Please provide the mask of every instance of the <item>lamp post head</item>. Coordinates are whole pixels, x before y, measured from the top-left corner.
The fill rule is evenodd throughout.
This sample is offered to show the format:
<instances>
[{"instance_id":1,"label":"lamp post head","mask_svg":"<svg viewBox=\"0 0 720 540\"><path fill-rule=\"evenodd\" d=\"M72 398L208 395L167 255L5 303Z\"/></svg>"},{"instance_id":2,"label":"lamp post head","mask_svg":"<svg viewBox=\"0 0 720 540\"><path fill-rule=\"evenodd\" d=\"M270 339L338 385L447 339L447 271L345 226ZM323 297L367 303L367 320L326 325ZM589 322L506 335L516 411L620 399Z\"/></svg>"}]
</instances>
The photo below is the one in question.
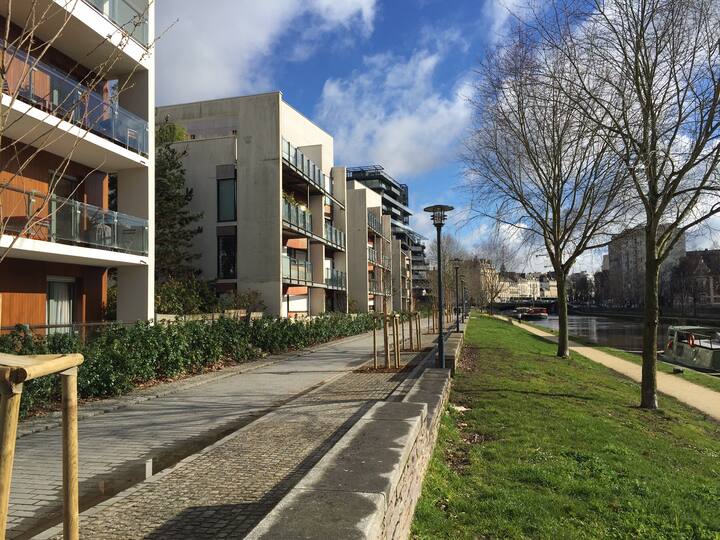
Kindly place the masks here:
<instances>
[{"instance_id":1,"label":"lamp post head","mask_svg":"<svg viewBox=\"0 0 720 540\"><path fill-rule=\"evenodd\" d=\"M461 266L462 260L458 258L454 258L451 262L453 263L453 267L458 271Z\"/></svg>"},{"instance_id":2,"label":"lamp post head","mask_svg":"<svg viewBox=\"0 0 720 540\"><path fill-rule=\"evenodd\" d=\"M438 204L424 208L424 211L431 213L432 223L437 227L442 227L446 220L448 212L452 211L454 207L447 205Z\"/></svg>"}]
</instances>

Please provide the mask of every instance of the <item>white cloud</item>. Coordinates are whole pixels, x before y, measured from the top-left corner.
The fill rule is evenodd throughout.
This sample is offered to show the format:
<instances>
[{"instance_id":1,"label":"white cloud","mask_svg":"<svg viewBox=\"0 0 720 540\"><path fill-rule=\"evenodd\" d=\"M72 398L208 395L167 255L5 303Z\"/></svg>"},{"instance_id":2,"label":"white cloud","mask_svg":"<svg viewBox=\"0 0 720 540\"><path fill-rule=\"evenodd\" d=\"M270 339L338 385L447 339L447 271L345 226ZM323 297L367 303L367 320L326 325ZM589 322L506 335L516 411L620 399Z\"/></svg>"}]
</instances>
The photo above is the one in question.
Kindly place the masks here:
<instances>
[{"instance_id":1,"label":"white cloud","mask_svg":"<svg viewBox=\"0 0 720 540\"><path fill-rule=\"evenodd\" d=\"M393 175L399 177L427 172L458 158L458 144L470 121L471 111L466 99L472 91L468 81L459 81L446 96L434 84L434 76L438 66L452 54L465 49L467 45L456 32L449 31L432 40L421 37L421 47L407 56L386 53L365 57L363 68L355 71L346 79L327 79L316 114L320 123L334 135L337 162L353 165L375 163L381 164Z\"/></svg>"},{"instance_id":2,"label":"white cloud","mask_svg":"<svg viewBox=\"0 0 720 540\"><path fill-rule=\"evenodd\" d=\"M372 32L377 0L273 0L261 2L253 0L158 0L156 32L164 33L157 43L157 100L159 105L245 94L272 89L272 71L268 59L279 38L285 34L296 36L295 50L287 52L287 60L307 58L312 52L314 43L320 36L327 37L330 33L359 28L365 35Z\"/></svg>"},{"instance_id":3,"label":"white cloud","mask_svg":"<svg viewBox=\"0 0 720 540\"><path fill-rule=\"evenodd\" d=\"M507 28L509 23L513 17L523 18L528 14L529 10L526 0L486 0L483 6L483 14L489 25L489 31L487 36L488 42L494 45L501 40Z\"/></svg>"}]
</instances>

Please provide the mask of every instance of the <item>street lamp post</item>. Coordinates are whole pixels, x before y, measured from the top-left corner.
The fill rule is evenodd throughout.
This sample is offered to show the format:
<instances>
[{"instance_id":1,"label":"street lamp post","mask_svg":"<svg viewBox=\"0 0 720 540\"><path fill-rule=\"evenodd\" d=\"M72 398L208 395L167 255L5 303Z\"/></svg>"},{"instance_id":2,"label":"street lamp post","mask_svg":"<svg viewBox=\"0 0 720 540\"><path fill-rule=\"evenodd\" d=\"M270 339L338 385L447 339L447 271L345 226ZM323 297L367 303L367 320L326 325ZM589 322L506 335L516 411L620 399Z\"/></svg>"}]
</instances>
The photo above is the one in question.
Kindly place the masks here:
<instances>
[{"instance_id":1,"label":"street lamp post","mask_svg":"<svg viewBox=\"0 0 720 540\"><path fill-rule=\"evenodd\" d=\"M462 317L464 323L466 318L467 317L466 310L466 294L465 281L465 277L461 275L460 277L461 285L461 291L462 295L461 299L462 311Z\"/></svg>"},{"instance_id":2,"label":"street lamp post","mask_svg":"<svg viewBox=\"0 0 720 540\"><path fill-rule=\"evenodd\" d=\"M447 212L453 210L453 206L443 205L434 205L424 208L424 211L429 212L437 233L437 260L438 282L438 307L439 311L438 316L439 320L438 339L438 351L440 366L445 369L444 344L444 333L443 329L444 323L444 299L442 277L442 257L441 230L447 218Z\"/></svg>"},{"instance_id":3,"label":"street lamp post","mask_svg":"<svg viewBox=\"0 0 720 540\"><path fill-rule=\"evenodd\" d=\"M460 266L462 261L458 257L452 260L455 272L455 303L456 325L456 331L459 332L460 330L460 309L459 278L459 272Z\"/></svg>"}]
</instances>

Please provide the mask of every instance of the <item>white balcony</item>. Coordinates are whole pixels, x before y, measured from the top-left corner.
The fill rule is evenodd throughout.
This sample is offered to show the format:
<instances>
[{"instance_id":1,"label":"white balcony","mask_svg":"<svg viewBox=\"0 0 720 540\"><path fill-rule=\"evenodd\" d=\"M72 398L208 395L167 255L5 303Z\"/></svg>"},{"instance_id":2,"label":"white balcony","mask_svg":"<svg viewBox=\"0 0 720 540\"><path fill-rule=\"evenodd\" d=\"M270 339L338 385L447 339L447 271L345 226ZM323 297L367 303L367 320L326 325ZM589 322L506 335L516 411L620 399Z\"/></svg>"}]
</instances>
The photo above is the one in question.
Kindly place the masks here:
<instances>
[{"instance_id":1,"label":"white balcony","mask_svg":"<svg viewBox=\"0 0 720 540\"><path fill-rule=\"evenodd\" d=\"M150 60L146 47L138 41L128 36L129 31L136 27L129 21L116 22L92 5L97 3L80 0L35 0L31 2L12 1L12 21L22 27L30 14L34 4L36 14L49 13L44 22L40 24L36 32L37 37L47 41L52 39L52 46L91 69L106 62L108 58L117 57L109 75L123 76L138 68L149 70ZM1 2L0 7L0 15L7 17L9 2ZM118 53L118 48L122 44L122 50ZM68 16L62 15L64 11Z\"/></svg>"}]
</instances>

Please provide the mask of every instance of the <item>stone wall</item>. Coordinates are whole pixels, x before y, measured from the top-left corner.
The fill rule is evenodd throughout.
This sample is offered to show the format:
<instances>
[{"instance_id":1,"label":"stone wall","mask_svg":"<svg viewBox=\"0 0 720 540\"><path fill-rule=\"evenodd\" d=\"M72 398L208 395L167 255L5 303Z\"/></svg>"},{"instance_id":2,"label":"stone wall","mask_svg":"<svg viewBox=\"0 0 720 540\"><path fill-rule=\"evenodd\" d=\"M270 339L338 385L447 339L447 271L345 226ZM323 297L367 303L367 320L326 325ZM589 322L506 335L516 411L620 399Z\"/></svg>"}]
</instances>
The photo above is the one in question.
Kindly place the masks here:
<instances>
[{"instance_id":1,"label":"stone wall","mask_svg":"<svg viewBox=\"0 0 720 540\"><path fill-rule=\"evenodd\" d=\"M403 385L401 400L377 403L370 408L348 432L251 532L248 538L342 538L403 539L409 536L415 507L420 495L425 472L432 454L442 413L448 398L450 386L450 370L427 368L419 367L412 385Z\"/></svg>"}]
</instances>

